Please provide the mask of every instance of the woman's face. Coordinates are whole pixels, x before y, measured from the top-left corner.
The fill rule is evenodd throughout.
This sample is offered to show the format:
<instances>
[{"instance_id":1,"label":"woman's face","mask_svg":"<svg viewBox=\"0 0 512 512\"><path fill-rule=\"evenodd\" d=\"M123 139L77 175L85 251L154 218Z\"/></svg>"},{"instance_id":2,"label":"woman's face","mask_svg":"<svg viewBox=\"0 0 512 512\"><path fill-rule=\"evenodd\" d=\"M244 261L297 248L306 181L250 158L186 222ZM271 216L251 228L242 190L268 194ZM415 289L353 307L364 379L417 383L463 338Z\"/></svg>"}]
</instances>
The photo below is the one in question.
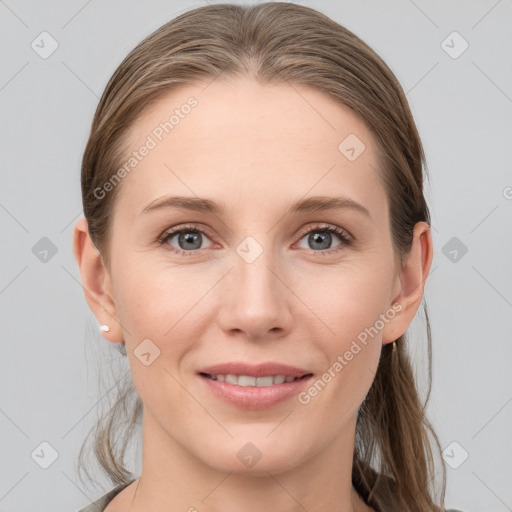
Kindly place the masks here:
<instances>
[{"instance_id":1,"label":"woman's face","mask_svg":"<svg viewBox=\"0 0 512 512\"><path fill-rule=\"evenodd\" d=\"M400 302L400 275L392 245L387 195L377 171L379 164L373 137L360 118L314 89L295 85L262 86L245 78L229 83L217 79L208 85L187 86L165 95L134 123L128 138L127 165L115 205L110 248L111 270L107 281L120 325L107 321L125 342L134 383L144 405L144 424L171 450L182 449L210 467L227 471L277 472L292 468L334 445L353 442L356 414L373 381L383 343L391 342L405 331L396 301ZM255 376L310 375L294 384L257 380L266 387L246 387L239 384L255 384ZM221 382L223 374L248 375L237 384ZM269 362L296 368L295 373L272 367L255 367ZM190 201L173 206L170 199L178 196ZM340 203L320 207L320 201L335 199ZM248 367L209 368L232 363ZM200 373L206 372L222 376L216 381ZM169 234L183 228L182 234Z\"/></svg>"}]
</instances>

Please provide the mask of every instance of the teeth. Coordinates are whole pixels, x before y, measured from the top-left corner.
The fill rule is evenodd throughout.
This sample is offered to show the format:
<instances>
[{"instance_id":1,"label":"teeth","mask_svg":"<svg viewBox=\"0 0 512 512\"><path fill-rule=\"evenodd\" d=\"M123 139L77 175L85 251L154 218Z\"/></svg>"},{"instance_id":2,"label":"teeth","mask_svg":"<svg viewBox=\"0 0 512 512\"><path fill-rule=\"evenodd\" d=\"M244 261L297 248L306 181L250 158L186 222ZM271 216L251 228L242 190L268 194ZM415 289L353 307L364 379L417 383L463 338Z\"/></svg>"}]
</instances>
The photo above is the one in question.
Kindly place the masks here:
<instances>
[{"instance_id":1,"label":"teeth","mask_svg":"<svg viewBox=\"0 0 512 512\"><path fill-rule=\"evenodd\" d=\"M261 386L270 386L278 382L274 382L274 378L271 376L268 376L264 377L257 377L255 380L255 384L252 385Z\"/></svg>"},{"instance_id":2,"label":"teeth","mask_svg":"<svg viewBox=\"0 0 512 512\"><path fill-rule=\"evenodd\" d=\"M225 382L231 384L238 384L238 377L234 375L229 374L225 376Z\"/></svg>"},{"instance_id":3,"label":"teeth","mask_svg":"<svg viewBox=\"0 0 512 512\"><path fill-rule=\"evenodd\" d=\"M290 376L286 377L284 375L270 376L256 377L244 375L237 375L229 374L225 375L221 374L208 376L213 380L215 380L245 387L252 386L260 387L291 382L301 377L294 377Z\"/></svg>"}]
</instances>

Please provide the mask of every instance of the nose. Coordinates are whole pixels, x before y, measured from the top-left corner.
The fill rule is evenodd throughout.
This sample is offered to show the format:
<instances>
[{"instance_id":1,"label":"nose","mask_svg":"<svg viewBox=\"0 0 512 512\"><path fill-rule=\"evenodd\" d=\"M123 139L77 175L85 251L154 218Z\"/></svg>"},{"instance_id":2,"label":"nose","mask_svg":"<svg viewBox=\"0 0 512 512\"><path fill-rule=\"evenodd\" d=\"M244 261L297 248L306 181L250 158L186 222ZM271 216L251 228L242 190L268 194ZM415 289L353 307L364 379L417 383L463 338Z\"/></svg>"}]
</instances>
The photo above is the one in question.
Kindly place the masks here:
<instances>
[{"instance_id":1,"label":"nose","mask_svg":"<svg viewBox=\"0 0 512 512\"><path fill-rule=\"evenodd\" d=\"M262 341L266 339L275 339L285 336L290 332L292 324L292 315L291 308L294 297L287 279L287 272L278 263L277 259L270 250L266 250L249 237L249 242L240 244L233 256L233 266L230 272L225 276L220 292L222 296L221 300L221 307L218 312L218 320L222 329L226 332L231 334L235 332L243 333L247 339L255 341ZM261 253L254 259L257 252Z\"/></svg>"}]
</instances>

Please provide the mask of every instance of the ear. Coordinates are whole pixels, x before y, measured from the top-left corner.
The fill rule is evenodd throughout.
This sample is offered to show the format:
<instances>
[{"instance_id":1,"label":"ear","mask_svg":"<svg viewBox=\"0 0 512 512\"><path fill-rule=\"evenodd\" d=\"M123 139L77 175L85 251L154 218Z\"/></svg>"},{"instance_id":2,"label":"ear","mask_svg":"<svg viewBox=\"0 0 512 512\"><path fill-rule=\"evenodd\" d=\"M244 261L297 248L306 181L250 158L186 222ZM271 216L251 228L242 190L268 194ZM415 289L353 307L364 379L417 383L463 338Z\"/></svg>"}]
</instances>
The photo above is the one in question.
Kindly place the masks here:
<instances>
[{"instance_id":1,"label":"ear","mask_svg":"<svg viewBox=\"0 0 512 512\"><path fill-rule=\"evenodd\" d=\"M396 304L393 309L397 312L391 321L385 324L382 340L383 344L391 343L404 334L412 322L422 300L426 281L430 271L433 255L433 247L431 229L425 221L417 222L413 231L413 239L410 252L406 255L397 276L395 296L392 304L399 303L402 309L398 309Z\"/></svg>"},{"instance_id":2,"label":"ear","mask_svg":"<svg viewBox=\"0 0 512 512\"><path fill-rule=\"evenodd\" d=\"M90 236L87 220L83 218L77 222L74 228L73 245L74 254L80 271L82 284L87 302L100 325L107 324L110 328L110 332L102 332L103 336L109 341L117 343L123 341L123 334L118 318L115 303L111 291L111 279L100 252L94 245Z\"/></svg>"}]
</instances>

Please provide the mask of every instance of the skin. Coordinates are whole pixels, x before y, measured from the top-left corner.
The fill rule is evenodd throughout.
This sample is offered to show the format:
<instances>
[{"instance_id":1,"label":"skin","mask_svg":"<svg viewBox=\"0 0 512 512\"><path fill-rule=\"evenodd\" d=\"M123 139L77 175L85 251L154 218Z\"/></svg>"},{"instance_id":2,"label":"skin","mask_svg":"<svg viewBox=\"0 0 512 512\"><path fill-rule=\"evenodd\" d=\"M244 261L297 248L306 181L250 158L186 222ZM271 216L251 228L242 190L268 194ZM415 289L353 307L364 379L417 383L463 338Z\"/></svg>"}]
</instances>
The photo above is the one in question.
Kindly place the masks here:
<instances>
[{"instance_id":1,"label":"skin","mask_svg":"<svg viewBox=\"0 0 512 512\"><path fill-rule=\"evenodd\" d=\"M144 404L142 474L107 506L107 512L151 510L155 512L193 509L210 512L271 509L285 511L370 511L352 487L351 472L357 412L373 381L382 347L404 334L418 310L432 260L432 241L429 226L422 221L415 226L412 248L402 267L393 251L386 191L377 171L379 164L372 135L361 119L320 92L305 86L261 85L242 77L229 82L218 79L209 85L187 85L165 95L134 123L127 139L131 151L140 147L149 133L192 95L199 103L122 181L114 210L109 269L90 239L85 218L74 226L74 249L87 300L99 324L109 324L111 331L102 335L110 342L125 342L134 384ZM306 406L294 398L265 410L249 411L227 404L211 394L195 372L204 366L228 361L279 362L307 369L318 378L351 346L352 341L397 302L403 309L378 332ZM226 206L222 215L169 208L139 214L147 204L167 194L207 198ZM315 195L348 197L369 209L370 217L349 208L316 212L287 213L293 201ZM175 254L169 247L191 252L176 236L159 246L157 237L174 226L192 224L207 231L195 256ZM333 234L327 249L307 236L321 222L349 231L356 243L347 246ZM367 147L355 161L349 161L337 148L348 134L355 134ZM134 355L135 348L147 337L160 349L160 355L147 367ZM249 264L235 250L250 235L264 248L261 255ZM252 442L263 456L251 469L243 465L236 454L247 442Z\"/></svg>"}]
</instances>

